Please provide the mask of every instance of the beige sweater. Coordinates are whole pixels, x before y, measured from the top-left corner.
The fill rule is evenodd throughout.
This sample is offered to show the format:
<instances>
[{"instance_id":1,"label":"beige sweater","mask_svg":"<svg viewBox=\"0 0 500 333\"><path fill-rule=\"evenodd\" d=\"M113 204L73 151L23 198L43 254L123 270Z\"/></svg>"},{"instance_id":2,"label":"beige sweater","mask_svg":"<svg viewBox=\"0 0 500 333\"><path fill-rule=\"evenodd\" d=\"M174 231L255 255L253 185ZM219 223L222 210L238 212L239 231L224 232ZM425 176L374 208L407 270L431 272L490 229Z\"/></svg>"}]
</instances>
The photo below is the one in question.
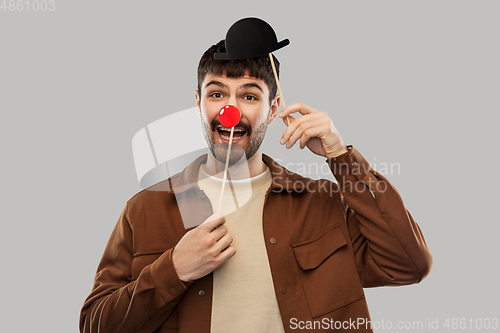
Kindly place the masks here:
<instances>
[{"instance_id":1,"label":"beige sweater","mask_svg":"<svg viewBox=\"0 0 500 333\"><path fill-rule=\"evenodd\" d=\"M213 275L213 290L211 328L211 333L235 333L284 332L283 325L278 306L263 236L262 217L265 194L271 183L271 174L268 168L263 174L247 180L227 182L224 191L221 213L225 215L228 232L234 239L232 245L236 250L235 256L229 260L215 271ZM208 176L200 166L198 177L198 185L205 193L212 203L214 213L217 209L222 183L221 179Z\"/></svg>"}]
</instances>

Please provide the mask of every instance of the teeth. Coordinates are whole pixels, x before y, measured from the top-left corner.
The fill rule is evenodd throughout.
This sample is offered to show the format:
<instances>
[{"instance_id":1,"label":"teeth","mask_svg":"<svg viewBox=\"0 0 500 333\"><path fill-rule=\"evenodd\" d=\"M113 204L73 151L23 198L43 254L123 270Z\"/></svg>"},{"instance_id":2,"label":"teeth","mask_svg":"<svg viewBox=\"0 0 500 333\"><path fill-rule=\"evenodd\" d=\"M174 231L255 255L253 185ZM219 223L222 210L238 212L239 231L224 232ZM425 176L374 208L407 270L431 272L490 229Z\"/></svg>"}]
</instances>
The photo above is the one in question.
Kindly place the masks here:
<instances>
[{"instance_id":1,"label":"teeth","mask_svg":"<svg viewBox=\"0 0 500 333\"><path fill-rule=\"evenodd\" d=\"M222 126L219 126L220 131L221 130L230 132L231 130L231 128L227 128ZM245 130L237 128L236 129L235 127L234 132L244 132Z\"/></svg>"},{"instance_id":2,"label":"teeth","mask_svg":"<svg viewBox=\"0 0 500 333\"><path fill-rule=\"evenodd\" d=\"M227 136L220 134L221 137L226 140L230 140L230 138L231 137ZM242 137L240 136L236 136L238 137L233 136L233 140L236 139L238 139Z\"/></svg>"}]
</instances>

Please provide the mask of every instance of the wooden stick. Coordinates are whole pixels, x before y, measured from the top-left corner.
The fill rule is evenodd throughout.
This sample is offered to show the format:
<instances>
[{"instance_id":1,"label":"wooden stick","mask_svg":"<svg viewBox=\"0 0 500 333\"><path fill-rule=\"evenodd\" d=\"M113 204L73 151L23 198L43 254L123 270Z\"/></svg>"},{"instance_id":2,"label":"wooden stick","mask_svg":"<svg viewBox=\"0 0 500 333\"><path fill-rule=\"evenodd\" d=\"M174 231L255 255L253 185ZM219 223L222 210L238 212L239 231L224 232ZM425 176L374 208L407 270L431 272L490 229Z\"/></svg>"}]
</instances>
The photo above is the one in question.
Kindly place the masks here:
<instances>
[{"instance_id":1,"label":"wooden stick","mask_svg":"<svg viewBox=\"0 0 500 333\"><path fill-rule=\"evenodd\" d=\"M221 209L223 195L226 181L227 177L227 172L229 161L230 154L232 143L233 136L234 132L234 125L231 129L229 143L226 159L226 162L224 170L223 181L220 197L219 204L218 208L217 213L220 213Z\"/></svg>"},{"instance_id":2,"label":"wooden stick","mask_svg":"<svg viewBox=\"0 0 500 333\"><path fill-rule=\"evenodd\" d=\"M286 107L282 92L281 91L281 90L277 73L273 58L272 53L269 53L269 55L275 78L277 85L278 91L284 108ZM288 126L290 125L290 121L288 117L287 116L285 120L287 125Z\"/></svg>"}]
</instances>

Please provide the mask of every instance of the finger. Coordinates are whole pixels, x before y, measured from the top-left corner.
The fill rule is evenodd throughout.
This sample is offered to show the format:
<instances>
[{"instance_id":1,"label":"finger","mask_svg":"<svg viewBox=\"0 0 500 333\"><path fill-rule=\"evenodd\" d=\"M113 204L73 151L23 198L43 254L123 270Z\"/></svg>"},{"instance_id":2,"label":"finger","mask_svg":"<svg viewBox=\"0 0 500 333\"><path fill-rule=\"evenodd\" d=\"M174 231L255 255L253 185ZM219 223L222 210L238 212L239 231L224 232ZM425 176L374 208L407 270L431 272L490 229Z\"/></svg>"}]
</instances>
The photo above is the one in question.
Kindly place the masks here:
<instances>
[{"instance_id":1,"label":"finger","mask_svg":"<svg viewBox=\"0 0 500 333\"><path fill-rule=\"evenodd\" d=\"M236 249L232 246L228 246L219 252L218 251L216 255L210 257L202 266L201 269L206 271L208 273L213 271L219 267L236 254Z\"/></svg>"},{"instance_id":2,"label":"finger","mask_svg":"<svg viewBox=\"0 0 500 333\"><path fill-rule=\"evenodd\" d=\"M288 139L288 141L286 137L284 133L284 138L287 142L286 146L287 148L291 148L296 142L298 140L302 137L305 131L310 129L311 128L320 126L324 123L324 119L320 118L315 118L317 119L310 119L307 121L303 121L295 125L292 133L287 133L287 135L290 135Z\"/></svg>"},{"instance_id":3,"label":"finger","mask_svg":"<svg viewBox=\"0 0 500 333\"><path fill-rule=\"evenodd\" d=\"M218 254L222 252L233 243L233 238L231 235L227 234L226 234L221 238L219 240L214 246Z\"/></svg>"},{"instance_id":4,"label":"finger","mask_svg":"<svg viewBox=\"0 0 500 333\"><path fill-rule=\"evenodd\" d=\"M212 215L204 221L201 225L206 231L207 229L209 233L210 232L219 226L225 223L225 216L219 213L217 213Z\"/></svg>"},{"instance_id":5,"label":"finger","mask_svg":"<svg viewBox=\"0 0 500 333\"><path fill-rule=\"evenodd\" d=\"M218 266L222 265L222 264L228 260L236 254L236 249L232 246L227 246L216 258L217 263L218 261Z\"/></svg>"},{"instance_id":6,"label":"finger","mask_svg":"<svg viewBox=\"0 0 500 333\"><path fill-rule=\"evenodd\" d=\"M213 240L213 244L215 244L217 242L227 233L228 229L225 225L220 225L212 231L211 234Z\"/></svg>"},{"instance_id":7,"label":"finger","mask_svg":"<svg viewBox=\"0 0 500 333\"><path fill-rule=\"evenodd\" d=\"M299 144L300 149L303 149L306 145L309 140L310 139L314 137L318 137L321 133L323 130L320 126L316 126L308 129L304 131L302 136L300 138L300 146Z\"/></svg>"},{"instance_id":8,"label":"finger","mask_svg":"<svg viewBox=\"0 0 500 333\"><path fill-rule=\"evenodd\" d=\"M222 258L224 261L230 258L236 254L236 249L232 246L228 246L223 250L219 256L223 256Z\"/></svg>"},{"instance_id":9,"label":"finger","mask_svg":"<svg viewBox=\"0 0 500 333\"><path fill-rule=\"evenodd\" d=\"M292 116L290 116L282 118L283 121L285 125L289 126L291 122L293 122L294 119L296 119Z\"/></svg>"},{"instance_id":10,"label":"finger","mask_svg":"<svg viewBox=\"0 0 500 333\"><path fill-rule=\"evenodd\" d=\"M315 109L301 102L296 102L296 103L287 106L287 107L283 108L281 112L277 115L280 116L278 117L285 118L291 114L298 112L303 115L304 115L317 112L318 110Z\"/></svg>"},{"instance_id":11,"label":"finger","mask_svg":"<svg viewBox=\"0 0 500 333\"><path fill-rule=\"evenodd\" d=\"M317 113L313 114L310 114L296 118L293 118L292 122L290 124L284 132L280 141L281 144L285 144L290 138L292 135L297 129L300 126L304 123L321 117L321 115Z\"/></svg>"},{"instance_id":12,"label":"finger","mask_svg":"<svg viewBox=\"0 0 500 333\"><path fill-rule=\"evenodd\" d=\"M303 123L297 127L297 129L293 132L286 145L286 148L290 149L290 148L294 146L297 141L298 140L303 136L306 131L310 131L311 129L320 125L321 124L316 121L309 121L311 122L307 122Z\"/></svg>"}]
</instances>

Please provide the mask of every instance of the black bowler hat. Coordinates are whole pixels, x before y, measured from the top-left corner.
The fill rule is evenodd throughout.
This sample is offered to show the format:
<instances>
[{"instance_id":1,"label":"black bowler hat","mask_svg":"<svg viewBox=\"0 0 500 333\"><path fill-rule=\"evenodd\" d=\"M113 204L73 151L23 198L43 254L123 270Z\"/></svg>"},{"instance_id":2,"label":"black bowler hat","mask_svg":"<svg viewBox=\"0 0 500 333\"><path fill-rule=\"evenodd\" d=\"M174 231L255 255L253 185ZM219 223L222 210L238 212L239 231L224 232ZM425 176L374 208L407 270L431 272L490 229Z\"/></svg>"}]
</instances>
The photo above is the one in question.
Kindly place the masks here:
<instances>
[{"instance_id":1,"label":"black bowler hat","mask_svg":"<svg viewBox=\"0 0 500 333\"><path fill-rule=\"evenodd\" d=\"M278 43L276 34L271 26L266 22L258 18L244 18L234 23L227 32L225 41L227 53L215 53L214 58L222 60L230 60L250 58L262 56L277 50L289 44L289 40L286 39Z\"/></svg>"}]
</instances>

